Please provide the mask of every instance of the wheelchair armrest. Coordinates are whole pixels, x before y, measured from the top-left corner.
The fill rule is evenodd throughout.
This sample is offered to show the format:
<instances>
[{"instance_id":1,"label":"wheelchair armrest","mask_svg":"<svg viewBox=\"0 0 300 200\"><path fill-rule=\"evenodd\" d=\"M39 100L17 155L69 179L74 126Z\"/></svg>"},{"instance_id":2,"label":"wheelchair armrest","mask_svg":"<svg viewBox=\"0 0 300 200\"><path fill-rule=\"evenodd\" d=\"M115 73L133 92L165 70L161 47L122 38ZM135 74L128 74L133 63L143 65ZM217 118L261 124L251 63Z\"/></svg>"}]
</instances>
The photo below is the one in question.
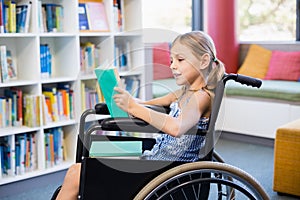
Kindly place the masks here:
<instances>
[{"instance_id":1,"label":"wheelchair armrest","mask_svg":"<svg viewBox=\"0 0 300 200\"><path fill-rule=\"evenodd\" d=\"M144 121L138 118L130 117L119 117L115 118L107 118L99 120L99 124L101 125L101 129L103 130L110 131L120 131L135 132L156 133L162 133L161 131ZM105 114L109 115L109 112L106 104L104 103L99 103L95 106L96 114ZM148 105L144 105L147 107L156 111L164 113L169 113L170 109L170 108L166 106ZM195 126L189 130L187 134L191 134L204 135L206 134L206 131L199 129Z\"/></svg>"},{"instance_id":2,"label":"wheelchair armrest","mask_svg":"<svg viewBox=\"0 0 300 200\"><path fill-rule=\"evenodd\" d=\"M157 129L150 125L146 122L140 119L136 118L131 118L122 117L118 118L106 118L98 121L101 126L102 130L113 131L118 131L137 132L156 133L160 132L161 131Z\"/></svg>"},{"instance_id":3,"label":"wheelchair armrest","mask_svg":"<svg viewBox=\"0 0 300 200\"><path fill-rule=\"evenodd\" d=\"M96 114L109 115L110 115L108 108L106 104L107 103L100 103L96 104L94 108L95 108ZM169 113L170 109L168 106L164 106L152 105L145 105L146 107L159 112L165 113Z\"/></svg>"},{"instance_id":4,"label":"wheelchair armrest","mask_svg":"<svg viewBox=\"0 0 300 200\"><path fill-rule=\"evenodd\" d=\"M96 104L94 108L96 113L96 114L109 115L110 115L108 108L106 104L107 103L100 103Z\"/></svg>"},{"instance_id":5,"label":"wheelchair armrest","mask_svg":"<svg viewBox=\"0 0 300 200\"><path fill-rule=\"evenodd\" d=\"M144 121L140 119L136 118L125 118L122 117L118 118L108 118L100 120L99 121L102 130L111 131L121 131L134 132L155 133L162 133L162 131L156 128ZM198 135L206 135L207 131L202 129L198 129L198 126L194 126L185 134Z\"/></svg>"}]
</instances>

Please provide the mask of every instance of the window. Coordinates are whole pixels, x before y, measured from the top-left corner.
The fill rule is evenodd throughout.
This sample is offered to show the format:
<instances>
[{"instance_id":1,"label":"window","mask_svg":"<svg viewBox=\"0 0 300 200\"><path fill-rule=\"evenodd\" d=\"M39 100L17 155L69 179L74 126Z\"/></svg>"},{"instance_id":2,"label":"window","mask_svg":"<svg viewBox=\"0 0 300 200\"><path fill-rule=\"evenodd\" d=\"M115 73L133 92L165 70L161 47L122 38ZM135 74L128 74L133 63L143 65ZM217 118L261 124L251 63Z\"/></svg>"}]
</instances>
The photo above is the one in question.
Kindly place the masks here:
<instances>
[{"instance_id":1,"label":"window","mask_svg":"<svg viewBox=\"0 0 300 200\"><path fill-rule=\"evenodd\" d=\"M165 29L181 33L187 32L192 30L191 22L192 20L192 0L142 0L143 28L148 28Z\"/></svg>"},{"instance_id":2,"label":"window","mask_svg":"<svg viewBox=\"0 0 300 200\"><path fill-rule=\"evenodd\" d=\"M238 24L238 35L238 39L241 41L296 41L296 1L294 0L237 0Z\"/></svg>"}]
</instances>

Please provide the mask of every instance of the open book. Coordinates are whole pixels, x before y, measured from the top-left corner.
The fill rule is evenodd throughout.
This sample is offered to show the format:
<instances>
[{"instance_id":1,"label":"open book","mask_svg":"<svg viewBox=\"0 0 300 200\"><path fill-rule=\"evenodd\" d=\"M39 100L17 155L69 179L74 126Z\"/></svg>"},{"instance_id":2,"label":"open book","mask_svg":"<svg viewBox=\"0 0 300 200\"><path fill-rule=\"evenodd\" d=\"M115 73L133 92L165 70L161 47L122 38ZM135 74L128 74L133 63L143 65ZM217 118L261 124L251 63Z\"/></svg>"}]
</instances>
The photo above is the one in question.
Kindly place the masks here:
<instances>
[{"instance_id":1,"label":"open book","mask_svg":"<svg viewBox=\"0 0 300 200\"><path fill-rule=\"evenodd\" d=\"M116 93L113 88L117 86L120 79L116 68L107 68L109 69L96 68L95 71L98 81L98 83L100 87L106 103L111 116L112 117L128 117L128 114L117 106L112 96Z\"/></svg>"}]
</instances>

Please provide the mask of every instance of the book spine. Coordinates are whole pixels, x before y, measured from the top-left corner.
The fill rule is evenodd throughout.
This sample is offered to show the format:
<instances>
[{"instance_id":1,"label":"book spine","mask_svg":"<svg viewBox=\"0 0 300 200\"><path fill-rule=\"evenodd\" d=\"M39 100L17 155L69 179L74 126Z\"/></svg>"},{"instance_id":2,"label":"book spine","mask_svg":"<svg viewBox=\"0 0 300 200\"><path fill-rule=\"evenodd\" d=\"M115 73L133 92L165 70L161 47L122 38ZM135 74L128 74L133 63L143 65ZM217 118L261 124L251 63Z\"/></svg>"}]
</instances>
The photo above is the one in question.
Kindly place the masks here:
<instances>
[{"instance_id":1,"label":"book spine","mask_svg":"<svg viewBox=\"0 0 300 200\"><path fill-rule=\"evenodd\" d=\"M5 3L8 9L8 32L11 33L16 33L16 3L13 1L9 1L5 2Z\"/></svg>"},{"instance_id":2,"label":"book spine","mask_svg":"<svg viewBox=\"0 0 300 200\"><path fill-rule=\"evenodd\" d=\"M5 33L5 31L4 26L5 28L4 21L4 11L3 6L4 8L4 0L0 0L0 33Z\"/></svg>"},{"instance_id":3,"label":"book spine","mask_svg":"<svg viewBox=\"0 0 300 200\"><path fill-rule=\"evenodd\" d=\"M27 33L29 32L30 25L31 13L32 3L30 0L27 5L27 10L26 10L27 12L25 14L25 19L24 32Z\"/></svg>"},{"instance_id":4,"label":"book spine","mask_svg":"<svg viewBox=\"0 0 300 200\"><path fill-rule=\"evenodd\" d=\"M2 80L3 82L7 82L9 79L8 73L7 58L7 50L6 45L1 45L0 48L0 60L1 64Z\"/></svg>"}]
</instances>

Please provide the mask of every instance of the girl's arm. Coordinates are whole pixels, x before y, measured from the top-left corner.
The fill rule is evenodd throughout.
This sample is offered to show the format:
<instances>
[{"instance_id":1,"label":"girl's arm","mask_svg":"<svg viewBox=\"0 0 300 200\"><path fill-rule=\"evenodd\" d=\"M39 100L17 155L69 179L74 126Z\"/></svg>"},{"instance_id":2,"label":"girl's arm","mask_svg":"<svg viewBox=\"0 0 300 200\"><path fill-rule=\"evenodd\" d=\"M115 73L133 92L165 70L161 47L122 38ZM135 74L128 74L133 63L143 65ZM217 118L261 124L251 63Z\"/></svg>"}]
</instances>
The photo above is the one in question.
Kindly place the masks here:
<instances>
[{"instance_id":1,"label":"girl's arm","mask_svg":"<svg viewBox=\"0 0 300 200\"><path fill-rule=\"evenodd\" d=\"M197 123L200 117L206 110L210 103L210 97L204 92L195 93L187 105L182 108L181 114L176 118L163 113L157 112L148 108L147 108L140 104L135 101L128 92L120 88L114 88L119 94L114 95L114 99L117 105L122 109L132 115L145 121L160 130L175 137L178 137L185 133ZM155 100L149 103L155 103Z\"/></svg>"},{"instance_id":2,"label":"girl's arm","mask_svg":"<svg viewBox=\"0 0 300 200\"><path fill-rule=\"evenodd\" d=\"M150 105L151 105L168 106L178 98L180 91L181 90L177 90L177 91L169 93L165 95L164 96L149 100L145 101L140 101L137 103L140 103Z\"/></svg>"}]
</instances>

